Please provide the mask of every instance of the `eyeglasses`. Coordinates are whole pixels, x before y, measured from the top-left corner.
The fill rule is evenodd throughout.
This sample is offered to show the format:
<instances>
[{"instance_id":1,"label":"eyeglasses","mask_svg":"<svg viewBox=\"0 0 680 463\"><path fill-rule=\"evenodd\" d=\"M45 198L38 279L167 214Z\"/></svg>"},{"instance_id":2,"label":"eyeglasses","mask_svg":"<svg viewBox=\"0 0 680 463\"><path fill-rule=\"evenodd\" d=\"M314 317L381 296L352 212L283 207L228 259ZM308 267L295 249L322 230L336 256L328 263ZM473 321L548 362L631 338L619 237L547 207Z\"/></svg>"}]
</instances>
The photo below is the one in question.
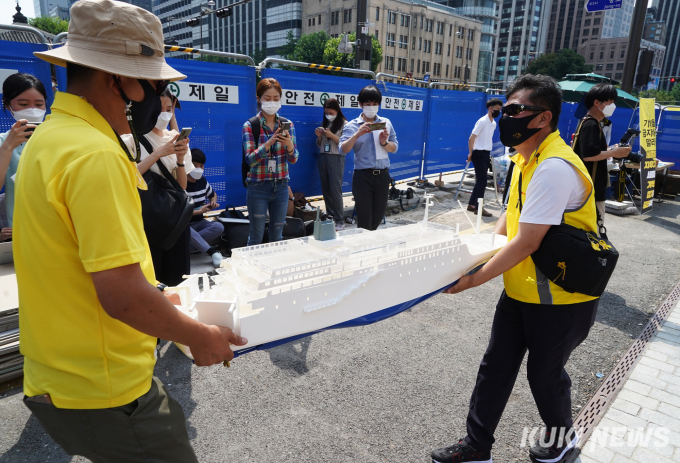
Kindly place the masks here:
<instances>
[{"instance_id":1,"label":"eyeglasses","mask_svg":"<svg viewBox=\"0 0 680 463\"><path fill-rule=\"evenodd\" d=\"M158 80L156 86L156 93L157 95L161 95L167 88L169 84L169 80Z\"/></svg>"},{"instance_id":2,"label":"eyeglasses","mask_svg":"<svg viewBox=\"0 0 680 463\"><path fill-rule=\"evenodd\" d=\"M533 106L529 106L521 104L510 104L502 107L501 111L503 115L512 116L516 116L525 111L547 111L549 110L541 107Z\"/></svg>"}]
</instances>

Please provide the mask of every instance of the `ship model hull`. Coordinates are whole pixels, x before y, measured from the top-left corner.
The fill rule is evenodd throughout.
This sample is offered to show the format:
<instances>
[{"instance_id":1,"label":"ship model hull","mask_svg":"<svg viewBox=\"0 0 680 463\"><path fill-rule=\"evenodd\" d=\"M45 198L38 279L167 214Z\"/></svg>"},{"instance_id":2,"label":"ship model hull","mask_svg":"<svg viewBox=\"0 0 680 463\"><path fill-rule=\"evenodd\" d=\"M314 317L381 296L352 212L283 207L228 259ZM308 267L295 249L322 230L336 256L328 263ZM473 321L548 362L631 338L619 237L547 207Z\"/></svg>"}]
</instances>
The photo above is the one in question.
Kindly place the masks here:
<instances>
[{"instance_id":1,"label":"ship model hull","mask_svg":"<svg viewBox=\"0 0 680 463\"><path fill-rule=\"evenodd\" d=\"M353 230L341 233L336 240L318 242L311 237L236 249L214 278L195 274L177 288L183 301L180 310L204 323L229 327L250 341L245 347L232 346L237 355L254 349L271 347L324 330L370 324L397 314L440 292L454 283L462 276L489 260L506 242L506 237L489 234L460 236L450 227L425 222L416 224L373 231ZM186 355L191 355L187 347L178 345Z\"/></svg>"}]
</instances>

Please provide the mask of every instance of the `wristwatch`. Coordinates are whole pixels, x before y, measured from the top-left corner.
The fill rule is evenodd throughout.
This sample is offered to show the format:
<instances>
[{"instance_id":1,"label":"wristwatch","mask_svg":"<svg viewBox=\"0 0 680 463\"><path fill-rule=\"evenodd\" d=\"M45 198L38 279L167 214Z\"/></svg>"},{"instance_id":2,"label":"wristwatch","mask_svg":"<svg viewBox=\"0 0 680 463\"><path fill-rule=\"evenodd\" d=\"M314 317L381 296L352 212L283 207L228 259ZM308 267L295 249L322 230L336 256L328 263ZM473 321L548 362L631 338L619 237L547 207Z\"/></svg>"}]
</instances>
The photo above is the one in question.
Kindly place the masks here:
<instances>
[{"instance_id":1,"label":"wristwatch","mask_svg":"<svg viewBox=\"0 0 680 463\"><path fill-rule=\"evenodd\" d=\"M177 163L177 166L180 167L185 167L185 164L181 164Z\"/></svg>"},{"instance_id":2,"label":"wristwatch","mask_svg":"<svg viewBox=\"0 0 680 463\"><path fill-rule=\"evenodd\" d=\"M381 144L381 146L385 147L386 146L390 143L389 142L388 140L385 144Z\"/></svg>"},{"instance_id":3,"label":"wristwatch","mask_svg":"<svg viewBox=\"0 0 680 463\"><path fill-rule=\"evenodd\" d=\"M167 286L167 285L164 284L158 281L156 286L162 293Z\"/></svg>"}]
</instances>

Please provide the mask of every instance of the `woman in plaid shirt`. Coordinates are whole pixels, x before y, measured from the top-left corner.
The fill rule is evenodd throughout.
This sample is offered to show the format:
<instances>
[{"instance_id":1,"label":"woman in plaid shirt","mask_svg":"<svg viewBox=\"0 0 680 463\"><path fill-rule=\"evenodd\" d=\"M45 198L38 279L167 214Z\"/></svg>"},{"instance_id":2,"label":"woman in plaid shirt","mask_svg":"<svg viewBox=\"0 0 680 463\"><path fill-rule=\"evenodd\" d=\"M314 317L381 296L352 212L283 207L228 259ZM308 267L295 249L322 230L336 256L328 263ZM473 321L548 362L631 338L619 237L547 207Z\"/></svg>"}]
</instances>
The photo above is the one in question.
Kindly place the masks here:
<instances>
[{"instance_id":1,"label":"woman in plaid shirt","mask_svg":"<svg viewBox=\"0 0 680 463\"><path fill-rule=\"evenodd\" d=\"M296 144L295 132L292 123L289 131L281 130L280 118L277 113L281 106L282 88L274 78L265 78L260 81L256 89L257 99L262 111L257 115L260 124L259 139L255 140L250 120L244 123L242 137L246 160L250 167L247 179L247 205L250 223L248 245L256 245L261 243L263 238L267 209L270 217L269 242L281 241L288 203L288 163L295 163L299 155Z\"/></svg>"}]
</instances>

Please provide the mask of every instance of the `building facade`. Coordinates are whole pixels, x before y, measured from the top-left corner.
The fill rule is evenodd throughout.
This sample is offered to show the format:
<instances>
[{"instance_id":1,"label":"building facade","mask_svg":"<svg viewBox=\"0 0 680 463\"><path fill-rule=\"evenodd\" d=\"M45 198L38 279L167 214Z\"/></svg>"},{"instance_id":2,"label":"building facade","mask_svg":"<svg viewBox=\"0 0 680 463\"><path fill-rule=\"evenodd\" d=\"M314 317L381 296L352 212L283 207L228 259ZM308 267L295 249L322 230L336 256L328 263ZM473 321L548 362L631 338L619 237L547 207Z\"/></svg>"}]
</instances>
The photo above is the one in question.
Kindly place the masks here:
<instances>
[{"instance_id":1,"label":"building facade","mask_svg":"<svg viewBox=\"0 0 680 463\"><path fill-rule=\"evenodd\" d=\"M477 74L477 81L480 83L490 83L496 75L495 64L496 66L496 52L498 48L500 13L502 0L433 0L438 3L455 8L455 12L460 15L473 18L482 22L481 30L479 58L479 64Z\"/></svg>"},{"instance_id":2,"label":"building facade","mask_svg":"<svg viewBox=\"0 0 680 463\"><path fill-rule=\"evenodd\" d=\"M504 84L512 81L520 74L530 61L536 58L540 52L541 30L542 25L547 23L548 10L546 0L503 0L501 14L498 43L495 66L496 73L494 80Z\"/></svg>"},{"instance_id":3,"label":"building facade","mask_svg":"<svg viewBox=\"0 0 680 463\"><path fill-rule=\"evenodd\" d=\"M35 17L46 16L50 16L50 12L55 8L60 7L68 9L70 6L68 0L33 0L34 4L34 11Z\"/></svg>"},{"instance_id":4,"label":"building facade","mask_svg":"<svg viewBox=\"0 0 680 463\"><path fill-rule=\"evenodd\" d=\"M627 37L629 36L635 2L635 0L623 0L621 8L605 11L604 14L602 32L599 38L606 38Z\"/></svg>"},{"instance_id":5,"label":"building facade","mask_svg":"<svg viewBox=\"0 0 680 463\"><path fill-rule=\"evenodd\" d=\"M666 22L663 20L657 20L657 9L652 7L647 9L647 13L645 17L645 25L643 33L643 39L660 44L665 44L666 34Z\"/></svg>"},{"instance_id":6,"label":"building facade","mask_svg":"<svg viewBox=\"0 0 680 463\"><path fill-rule=\"evenodd\" d=\"M618 81L622 81L628 43L628 36L606 39L592 39L581 44L578 48L578 53L585 57L586 63L593 66L593 72ZM661 74L666 52L665 46L642 39L635 74L637 80L640 63L646 60L645 55L651 56L648 77L644 83L639 86L658 81Z\"/></svg>"},{"instance_id":7,"label":"building facade","mask_svg":"<svg viewBox=\"0 0 680 463\"><path fill-rule=\"evenodd\" d=\"M456 14L454 9L432 2L420 0L368 0L367 21L374 24L369 26L368 33L375 36L382 46L383 59L377 71L402 77L412 77L421 81L427 73L432 80L474 83L478 74L478 69L481 31L483 22ZM333 37L356 30L356 0L348 0L341 2L330 0L304 0L302 33L307 34L322 31Z\"/></svg>"},{"instance_id":8,"label":"building facade","mask_svg":"<svg viewBox=\"0 0 680 463\"><path fill-rule=\"evenodd\" d=\"M671 78L675 78L677 83L678 76L680 78L680 1L676 0L653 0L652 5L657 11L656 21L664 20L666 24L666 36L664 44L666 47L666 53L667 57L662 70L659 87L669 91L672 87Z\"/></svg>"}]
</instances>

